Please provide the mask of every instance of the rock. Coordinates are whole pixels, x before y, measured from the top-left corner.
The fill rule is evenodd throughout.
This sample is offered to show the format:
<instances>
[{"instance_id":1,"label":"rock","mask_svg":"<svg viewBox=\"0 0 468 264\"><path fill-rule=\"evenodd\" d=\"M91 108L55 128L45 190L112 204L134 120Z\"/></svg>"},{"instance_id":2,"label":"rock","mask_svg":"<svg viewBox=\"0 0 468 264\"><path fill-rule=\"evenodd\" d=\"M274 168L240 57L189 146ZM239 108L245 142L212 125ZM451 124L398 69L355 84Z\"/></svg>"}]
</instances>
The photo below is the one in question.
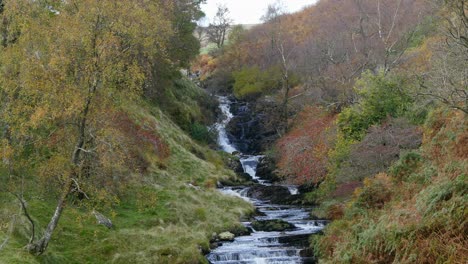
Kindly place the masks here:
<instances>
[{"instance_id":1,"label":"rock","mask_svg":"<svg viewBox=\"0 0 468 264\"><path fill-rule=\"evenodd\" d=\"M230 232L223 232L218 235L220 241L234 241L235 235Z\"/></svg>"},{"instance_id":2,"label":"rock","mask_svg":"<svg viewBox=\"0 0 468 264\"><path fill-rule=\"evenodd\" d=\"M264 180L266 180L270 182L276 182L280 181L280 177L274 172L276 168L275 167L275 161L272 159L266 156L267 157L260 158L257 166L256 175L257 176Z\"/></svg>"},{"instance_id":3,"label":"rock","mask_svg":"<svg viewBox=\"0 0 468 264\"><path fill-rule=\"evenodd\" d=\"M267 231L265 232L278 231L278 232L294 230L296 227L292 224L282 220L278 219L274 220L254 221L251 224L254 230L259 231Z\"/></svg>"},{"instance_id":4,"label":"rock","mask_svg":"<svg viewBox=\"0 0 468 264\"><path fill-rule=\"evenodd\" d=\"M280 237L278 241L283 244L290 246L301 248L305 248L309 246L310 246L309 240L310 234L297 234L299 235L294 235L284 236Z\"/></svg>"},{"instance_id":5,"label":"rock","mask_svg":"<svg viewBox=\"0 0 468 264\"><path fill-rule=\"evenodd\" d=\"M217 242L212 242L214 243L210 243L210 249L212 250L217 248L223 245L221 244L223 243Z\"/></svg>"},{"instance_id":6,"label":"rock","mask_svg":"<svg viewBox=\"0 0 468 264\"><path fill-rule=\"evenodd\" d=\"M227 166L232 170L238 174L240 173L244 173L244 171L241 163L239 159L235 157L229 157L228 159Z\"/></svg>"},{"instance_id":7,"label":"rock","mask_svg":"<svg viewBox=\"0 0 468 264\"><path fill-rule=\"evenodd\" d=\"M279 136L278 131L281 131L285 129L282 120L281 112L282 106L280 102L278 102L272 98L260 98L257 100L246 102L233 100L231 107L231 111L234 116L229 123L226 128L229 139L237 146L240 152L252 154L264 152L272 146Z\"/></svg>"},{"instance_id":8,"label":"rock","mask_svg":"<svg viewBox=\"0 0 468 264\"><path fill-rule=\"evenodd\" d=\"M106 217L102 214L94 210L93 209L92 213L95 216L98 223L99 224L103 225L110 229L114 227L113 226L112 221L108 218Z\"/></svg>"},{"instance_id":9,"label":"rock","mask_svg":"<svg viewBox=\"0 0 468 264\"><path fill-rule=\"evenodd\" d=\"M314 255L314 250L311 248L307 248L300 251L300 255L303 259L303 263L306 264L313 264L317 263L317 260L315 256Z\"/></svg>"},{"instance_id":10,"label":"rock","mask_svg":"<svg viewBox=\"0 0 468 264\"><path fill-rule=\"evenodd\" d=\"M262 200L267 200L274 204L290 204L297 200L299 197L291 195L288 188L284 186L274 186L255 185L250 188L247 192L247 196L251 198Z\"/></svg>"}]
</instances>

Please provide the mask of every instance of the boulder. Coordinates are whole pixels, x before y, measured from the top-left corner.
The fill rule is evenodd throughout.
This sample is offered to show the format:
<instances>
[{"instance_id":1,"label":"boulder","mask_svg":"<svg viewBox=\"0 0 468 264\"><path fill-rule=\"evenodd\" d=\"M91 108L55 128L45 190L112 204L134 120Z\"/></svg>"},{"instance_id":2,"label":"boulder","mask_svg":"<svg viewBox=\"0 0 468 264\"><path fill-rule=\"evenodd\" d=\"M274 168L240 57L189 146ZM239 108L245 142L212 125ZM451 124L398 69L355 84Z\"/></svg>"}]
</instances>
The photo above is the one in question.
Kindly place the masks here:
<instances>
[{"instance_id":1,"label":"boulder","mask_svg":"<svg viewBox=\"0 0 468 264\"><path fill-rule=\"evenodd\" d=\"M288 222L278 219L274 220L253 221L251 224L253 229L257 231L267 231L265 232L278 231L276 232L289 231L294 230L296 227L292 224Z\"/></svg>"},{"instance_id":2,"label":"boulder","mask_svg":"<svg viewBox=\"0 0 468 264\"><path fill-rule=\"evenodd\" d=\"M239 159L233 156L232 156L228 158L227 165L230 169L237 173L244 173L242 165Z\"/></svg>"},{"instance_id":3,"label":"boulder","mask_svg":"<svg viewBox=\"0 0 468 264\"><path fill-rule=\"evenodd\" d=\"M223 232L218 235L219 240L222 241L234 241L235 235L230 232Z\"/></svg>"},{"instance_id":4,"label":"boulder","mask_svg":"<svg viewBox=\"0 0 468 264\"><path fill-rule=\"evenodd\" d=\"M247 196L251 198L262 200L267 200L274 204L290 204L297 200L296 196L291 195L288 188L284 186L274 186L256 185L251 187L247 192Z\"/></svg>"},{"instance_id":5,"label":"boulder","mask_svg":"<svg viewBox=\"0 0 468 264\"><path fill-rule=\"evenodd\" d=\"M256 176L260 177L261 179L266 180L270 182L276 182L280 181L280 177L274 172L276 168L275 167L275 161L271 158L266 156L260 159L258 165L257 164Z\"/></svg>"}]
</instances>

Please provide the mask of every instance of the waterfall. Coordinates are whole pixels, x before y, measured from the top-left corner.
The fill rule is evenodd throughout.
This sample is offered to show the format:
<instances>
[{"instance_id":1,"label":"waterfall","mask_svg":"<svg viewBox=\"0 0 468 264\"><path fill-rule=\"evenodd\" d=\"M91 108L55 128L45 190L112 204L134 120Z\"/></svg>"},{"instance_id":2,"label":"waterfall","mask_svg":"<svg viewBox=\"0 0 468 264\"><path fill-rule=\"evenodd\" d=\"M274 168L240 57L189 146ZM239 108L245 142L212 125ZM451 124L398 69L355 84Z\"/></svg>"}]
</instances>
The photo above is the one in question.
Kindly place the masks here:
<instances>
[{"instance_id":1,"label":"waterfall","mask_svg":"<svg viewBox=\"0 0 468 264\"><path fill-rule=\"evenodd\" d=\"M220 104L219 108L220 108L222 114L222 118L221 121L216 124L215 127L218 133L218 137L217 141L219 145L225 152L232 153L238 151L234 145L232 145L227 135L226 128L226 127L229 123L233 117L233 116L230 109L230 102L228 98L226 97L218 97Z\"/></svg>"},{"instance_id":2,"label":"waterfall","mask_svg":"<svg viewBox=\"0 0 468 264\"><path fill-rule=\"evenodd\" d=\"M324 227L326 221L311 220L309 213L305 208L295 206L277 205L272 204L268 201L255 200L246 196L250 187L225 187L220 190L223 194L238 197L250 202L263 214L254 218L259 221L279 219L294 224L297 228L289 231L277 232L270 232L254 231L251 235L247 236L236 237L233 242L224 243L207 255L208 261L213 264L277 264L314 263L314 259L301 257L300 252L308 242L308 235L320 232ZM218 97L222 116L219 121L215 126L218 132L218 144L224 151L229 153L238 152L238 148L229 140L226 128L234 116L231 112L231 101L226 97ZM240 161L245 172L262 185L272 185L266 181L261 179L256 175L258 162L263 156L248 155L240 153ZM292 196L298 194L297 186L285 185ZM247 227L252 228L250 222L244 222Z\"/></svg>"}]
</instances>

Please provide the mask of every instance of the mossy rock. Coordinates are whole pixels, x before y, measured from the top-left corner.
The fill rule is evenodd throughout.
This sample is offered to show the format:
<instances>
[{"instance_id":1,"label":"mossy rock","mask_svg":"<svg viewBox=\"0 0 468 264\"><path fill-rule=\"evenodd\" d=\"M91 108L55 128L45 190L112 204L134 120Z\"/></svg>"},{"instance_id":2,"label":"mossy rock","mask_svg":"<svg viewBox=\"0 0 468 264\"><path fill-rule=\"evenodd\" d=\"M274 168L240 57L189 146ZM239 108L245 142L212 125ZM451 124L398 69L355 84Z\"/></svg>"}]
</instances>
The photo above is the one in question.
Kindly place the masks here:
<instances>
[{"instance_id":1,"label":"mossy rock","mask_svg":"<svg viewBox=\"0 0 468 264\"><path fill-rule=\"evenodd\" d=\"M296 226L292 224L282 220L276 219L278 220L272 220L256 221L252 222L252 226L254 230L259 231L265 231L267 232L276 231L280 232L285 231L295 230Z\"/></svg>"},{"instance_id":2,"label":"mossy rock","mask_svg":"<svg viewBox=\"0 0 468 264\"><path fill-rule=\"evenodd\" d=\"M229 232L223 232L218 235L220 241L233 241L235 237L235 235L233 233Z\"/></svg>"}]
</instances>

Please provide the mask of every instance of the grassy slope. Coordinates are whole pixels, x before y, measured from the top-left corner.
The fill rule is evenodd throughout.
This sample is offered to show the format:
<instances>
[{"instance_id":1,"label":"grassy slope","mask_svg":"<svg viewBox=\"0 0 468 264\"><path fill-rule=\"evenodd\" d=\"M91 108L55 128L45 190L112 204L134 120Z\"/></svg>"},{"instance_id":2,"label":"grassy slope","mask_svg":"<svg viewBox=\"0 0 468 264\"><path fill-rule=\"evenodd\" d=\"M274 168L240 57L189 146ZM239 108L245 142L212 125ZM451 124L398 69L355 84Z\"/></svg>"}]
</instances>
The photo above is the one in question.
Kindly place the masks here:
<instances>
[{"instance_id":1,"label":"grassy slope","mask_svg":"<svg viewBox=\"0 0 468 264\"><path fill-rule=\"evenodd\" d=\"M468 259L468 240L466 236L468 232L468 211L465 206L468 202L467 160L468 146L467 121L466 116L459 112L448 112L436 111L425 125L424 142L421 150L404 155L390 170L388 174L384 173L365 181L364 187L357 191L344 209L344 216L327 227L324 236L316 239L313 243L321 258L321 263L465 263Z\"/></svg>"},{"instance_id":2,"label":"grassy slope","mask_svg":"<svg viewBox=\"0 0 468 264\"><path fill-rule=\"evenodd\" d=\"M165 263L204 263L202 251L206 251L209 246L209 240L213 233L240 228L239 218L251 212L252 208L241 199L226 197L220 194L215 188L218 179L234 176L232 172L225 169L220 156L215 152L194 142L184 133L159 109L148 105L142 106L131 105L127 111L133 120L151 120L156 123L158 133L170 147L172 153L162 166L155 154L147 153L147 159L151 161L149 172L143 176L136 176L123 193L119 203L104 213L111 218L116 228L111 231L97 224L89 210L67 207L56 231L46 254L39 257L33 257L21 248L27 244L27 222L19 213L18 203L9 194L0 194L0 242L8 235L8 228L12 215L16 215L16 222L13 234L6 247L0 253L0 263ZM44 199L38 189L27 198L29 205L29 210L40 228L44 228L53 211L55 203L54 199ZM189 183L200 187L192 188Z\"/></svg>"}]
</instances>

